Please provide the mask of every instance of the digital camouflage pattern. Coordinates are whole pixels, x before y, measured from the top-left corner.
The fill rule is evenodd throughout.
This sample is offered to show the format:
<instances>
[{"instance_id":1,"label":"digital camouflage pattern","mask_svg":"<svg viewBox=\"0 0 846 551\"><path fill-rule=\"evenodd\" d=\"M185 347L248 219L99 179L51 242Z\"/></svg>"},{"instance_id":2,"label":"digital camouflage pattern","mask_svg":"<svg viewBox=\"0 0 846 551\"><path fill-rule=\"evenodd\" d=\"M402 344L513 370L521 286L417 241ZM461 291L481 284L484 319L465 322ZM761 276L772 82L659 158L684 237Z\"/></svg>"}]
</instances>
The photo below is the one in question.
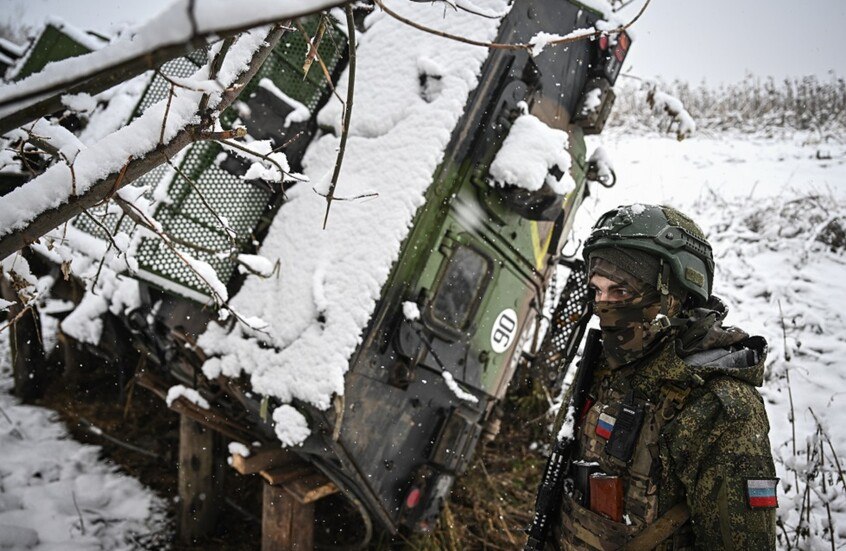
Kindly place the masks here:
<instances>
[{"instance_id":1,"label":"digital camouflage pattern","mask_svg":"<svg viewBox=\"0 0 846 551\"><path fill-rule=\"evenodd\" d=\"M653 301L648 297L640 296L625 301L607 302L595 302L593 311L599 319L603 337L603 350L610 365L614 367L632 362L644 356L653 346L658 344L659 337L667 331L657 318L661 304Z\"/></svg>"},{"instance_id":2,"label":"digital camouflage pattern","mask_svg":"<svg viewBox=\"0 0 846 551\"><path fill-rule=\"evenodd\" d=\"M749 337L741 331L720 326L726 312L721 303L712 300L710 313L701 308L684 332L661 340L653 352L639 361L616 367L604 360L597 368L592 394L596 400L580 425L578 460L596 461L604 473L622 475L626 481L625 510L630 524L615 523L580 506L570 497L565 499L558 541L566 549L621 549L628 540L681 501L690 508L691 519L658 549L773 549L775 544L775 510L750 508L746 494L747 479L774 479L775 471L768 438L769 426L763 402L755 387L762 385L766 347L763 337ZM595 429L600 415L613 418L624 400L642 405L647 412L631 461L623 462L605 452L606 441ZM707 348L705 339L730 348Z\"/></svg>"},{"instance_id":3,"label":"digital camouflage pattern","mask_svg":"<svg viewBox=\"0 0 846 551\"><path fill-rule=\"evenodd\" d=\"M601 301L594 303L594 312L599 319L603 337L603 347L607 359L612 366L619 366L636 360L644 356L660 344L659 338L667 333L669 327L659 316L661 307L659 294L656 288L621 268L596 255L605 250L601 249L591 254L589 277L598 274L627 287L638 296L629 300L609 302ZM680 301L672 294L669 298L669 314L673 315L678 312Z\"/></svg>"}]
</instances>

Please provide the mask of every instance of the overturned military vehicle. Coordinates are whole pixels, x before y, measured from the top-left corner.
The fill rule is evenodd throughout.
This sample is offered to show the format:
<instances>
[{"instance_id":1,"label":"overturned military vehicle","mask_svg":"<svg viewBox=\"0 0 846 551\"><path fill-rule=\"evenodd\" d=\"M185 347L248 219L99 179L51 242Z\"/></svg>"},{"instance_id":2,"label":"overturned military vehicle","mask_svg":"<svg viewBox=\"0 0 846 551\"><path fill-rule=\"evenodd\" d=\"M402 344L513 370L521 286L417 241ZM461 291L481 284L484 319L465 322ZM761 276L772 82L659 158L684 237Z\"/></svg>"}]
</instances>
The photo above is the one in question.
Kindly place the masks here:
<instances>
[{"instance_id":1,"label":"overturned military vehicle","mask_svg":"<svg viewBox=\"0 0 846 551\"><path fill-rule=\"evenodd\" d=\"M169 197L158 205L157 218L179 244L212 267L233 293L216 319L203 305L217 299L196 272L150 238L138 247L143 303L127 320L129 334L150 359L146 385L171 388L169 403L195 388L206 411L196 419L253 450L285 447L328 477L373 523L390 532L431 528L455 479L466 467L482 434L494 432L495 413L540 314L548 284L591 178L609 185L605 172L587 160L583 135L601 132L614 100L613 86L631 43L602 1L491 0L453 12L427 3L388 3L404 18L469 40L515 46L486 49L423 32L377 8L357 22L358 31L329 18L311 21L302 34L321 37L321 70L312 69L306 82L298 71L307 47L297 33L282 43L221 123L246 128L251 143L268 143L247 153L232 145L196 144L174 161L178 171L165 166L145 177L154 195ZM342 168L331 206L326 199L348 107L335 92L349 91L346 46L350 32L357 36L355 94ZM283 147L291 176L282 187L267 184L250 156L262 150L267 158ZM142 96L137 110L168 95L169 80L158 76ZM188 74L206 59L199 53L164 66L176 76ZM79 218L75 225L95 235L99 229ZM570 33L593 37L554 45ZM272 274L255 252L279 266ZM235 246L246 255L218 254ZM340 76L332 89L321 78Z\"/></svg>"},{"instance_id":2,"label":"overturned military vehicle","mask_svg":"<svg viewBox=\"0 0 846 551\"><path fill-rule=\"evenodd\" d=\"M439 132L444 122L422 120L429 106L443 102L460 86L436 37L418 37L418 47L405 46L384 85L409 77L403 73L411 63L418 86L397 91L398 96L415 107L376 103L384 96L357 97L345 167L354 176L340 182L348 195L380 194L366 203L335 206L328 223L330 235L297 236L307 219L318 220L323 206L310 189L297 195L289 190L289 202L280 209L278 230L272 226L260 252L277 258L301 281L248 281L232 304L251 314L260 302L259 317L291 321L282 338L236 327L230 332L215 327L200 340L201 348L216 357L205 362L205 375L242 376L253 393L270 397L263 427L269 438L276 434L362 503L375 521L384 528L425 530L433 524L455 478L466 467L513 374L525 335L536 320L558 254L585 192L587 172L583 133L600 131L613 101L612 86L629 44L625 33L614 40L584 40L533 55L527 51L474 51L469 63L485 54L478 86L471 92L449 138L417 139L421 132ZM593 27L602 16L575 2L518 1L499 25L496 43L527 43L541 31L562 33ZM378 24L402 26L377 12L359 47L360 82L375 87L367 62L397 38L385 29L377 36ZM313 145L305 165L313 178L332 165L318 166L338 142L332 137ZM417 201L403 204L392 189L416 186ZM337 102L324 109L317 122L331 123L341 109ZM416 159L444 147L444 157L426 165ZM260 416L264 397L245 398L245 405ZM411 230L397 242L391 224L407 225ZM312 259L302 258L304 241L314 246ZM453 28L467 34L473 28L460 21ZM300 210L286 224L287 208ZM339 240L328 247L317 242L326 238ZM277 238L291 246L270 244ZM412 14L419 21L425 9Z\"/></svg>"},{"instance_id":3,"label":"overturned military vehicle","mask_svg":"<svg viewBox=\"0 0 846 551\"><path fill-rule=\"evenodd\" d=\"M530 327L537 321L548 281L586 189L587 165L583 134L600 131L614 100L612 87L630 43L626 33L540 49L491 50L456 44L411 29L377 11L365 19L357 54L359 87L337 196L379 196L333 205L325 232L319 228L326 202L305 183L291 186L258 251L271 260L280 259L280 277L265 279L250 276L230 304L242 317L256 316L269 325L212 324L198 343L208 357L202 367L207 383L185 362L171 371L185 386L223 390L228 408L243 407L254 436L269 447L277 437L362 505L375 523L392 532L401 529L424 530L432 526L457 474L463 472L511 379ZM475 38L509 44L527 43L541 32L565 34L594 27L605 16L577 2L517 1L500 23L468 13L451 14L443 23L441 9L421 4L403 8L415 20ZM332 170L343 105L332 99L316 118L321 130L303 159L304 172L314 181ZM261 110L250 104L272 105L292 94L280 86L282 93L248 104L241 116L247 128L291 118L297 107ZM156 316L168 325L180 318L164 306ZM385 52L406 35L414 41L393 54ZM491 15L507 6L491 1ZM344 91L347 72L336 87ZM479 70L478 85L468 93Z\"/></svg>"}]
</instances>

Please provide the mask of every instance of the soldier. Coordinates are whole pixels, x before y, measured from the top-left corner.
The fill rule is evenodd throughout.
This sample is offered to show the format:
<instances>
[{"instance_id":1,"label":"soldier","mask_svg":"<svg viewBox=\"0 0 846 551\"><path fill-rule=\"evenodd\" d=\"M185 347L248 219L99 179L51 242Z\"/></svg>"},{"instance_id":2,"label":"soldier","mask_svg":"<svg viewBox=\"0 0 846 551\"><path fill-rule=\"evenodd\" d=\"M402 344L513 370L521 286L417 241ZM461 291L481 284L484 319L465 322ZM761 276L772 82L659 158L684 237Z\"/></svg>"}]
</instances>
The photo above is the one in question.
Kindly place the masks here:
<instances>
[{"instance_id":1,"label":"soldier","mask_svg":"<svg viewBox=\"0 0 846 551\"><path fill-rule=\"evenodd\" d=\"M774 549L775 542L776 477L768 436L769 426L762 398L754 387L762 385L767 345L763 337L751 337L738 328L721 326L727 312L723 303L711 294L714 266L711 248L700 228L689 217L670 207L637 204L615 209L600 217L583 249L602 337L602 353L593 366L594 377L585 406L577 417L576 454L570 472L575 488L565 496L557 539L564 549Z\"/></svg>"}]
</instances>

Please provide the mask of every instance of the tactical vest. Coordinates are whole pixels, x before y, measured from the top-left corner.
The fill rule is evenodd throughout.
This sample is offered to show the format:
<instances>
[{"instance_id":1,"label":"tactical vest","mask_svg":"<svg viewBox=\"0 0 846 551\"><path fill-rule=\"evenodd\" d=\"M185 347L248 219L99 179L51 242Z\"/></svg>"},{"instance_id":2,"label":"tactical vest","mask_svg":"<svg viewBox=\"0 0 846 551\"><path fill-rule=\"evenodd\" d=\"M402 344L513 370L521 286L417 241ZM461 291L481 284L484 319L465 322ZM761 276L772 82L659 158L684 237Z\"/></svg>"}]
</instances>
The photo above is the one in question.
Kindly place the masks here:
<instances>
[{"instance_id":1,"label":"tactical vest","mask_svg":"<svg viewBox=\"0 0 846 551\"><path fill-rule=\"evenodd\" d=\"M562 506L562 521L558 540L565 550L613 550L625 548L630 540L652 524L676 503L659 503L663 464L659 440L663 429L685 405L690 391L666 382L647 396L633 391L630 383L636 368L627 367L611 372L605 367L597 370L592 396L594 401L582 420L579 437L578 468L620 477L623 489L621 522L616 522L605 516L592 511L583 486L566 493ZM693 549L693 533L687 521L682 527L673 530L673 535L655 549L676 550Z\"/></svg>"}]
</instances>

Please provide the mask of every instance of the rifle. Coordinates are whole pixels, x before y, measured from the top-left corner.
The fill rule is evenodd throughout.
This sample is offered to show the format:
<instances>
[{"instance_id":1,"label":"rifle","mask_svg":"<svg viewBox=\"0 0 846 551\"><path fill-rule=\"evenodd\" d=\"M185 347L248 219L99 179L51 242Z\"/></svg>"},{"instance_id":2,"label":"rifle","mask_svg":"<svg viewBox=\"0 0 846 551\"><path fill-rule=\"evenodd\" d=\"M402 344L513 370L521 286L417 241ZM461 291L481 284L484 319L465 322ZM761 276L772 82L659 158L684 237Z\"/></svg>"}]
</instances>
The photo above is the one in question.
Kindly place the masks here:
<instances>
[{"instance_id":1,"label":"rifle","mask_svg":"<svg viewBox=\"0 0 846 551\"><path fill-rule=\"evenodd\" d=\"M576 376L563 401L564 419L549 457L539 487L536 499L534 516L528 532L528 539L523 551L544 551L552 520L556 518L561 503L564 479L568 475L576 441L577 426L583 414L592 382L594 368L602 350L600 331L592 328L586 337L584 353L578 364ZM583 331L574 332L574 338L579 340Z\"/></svg>"}]
</instances>

